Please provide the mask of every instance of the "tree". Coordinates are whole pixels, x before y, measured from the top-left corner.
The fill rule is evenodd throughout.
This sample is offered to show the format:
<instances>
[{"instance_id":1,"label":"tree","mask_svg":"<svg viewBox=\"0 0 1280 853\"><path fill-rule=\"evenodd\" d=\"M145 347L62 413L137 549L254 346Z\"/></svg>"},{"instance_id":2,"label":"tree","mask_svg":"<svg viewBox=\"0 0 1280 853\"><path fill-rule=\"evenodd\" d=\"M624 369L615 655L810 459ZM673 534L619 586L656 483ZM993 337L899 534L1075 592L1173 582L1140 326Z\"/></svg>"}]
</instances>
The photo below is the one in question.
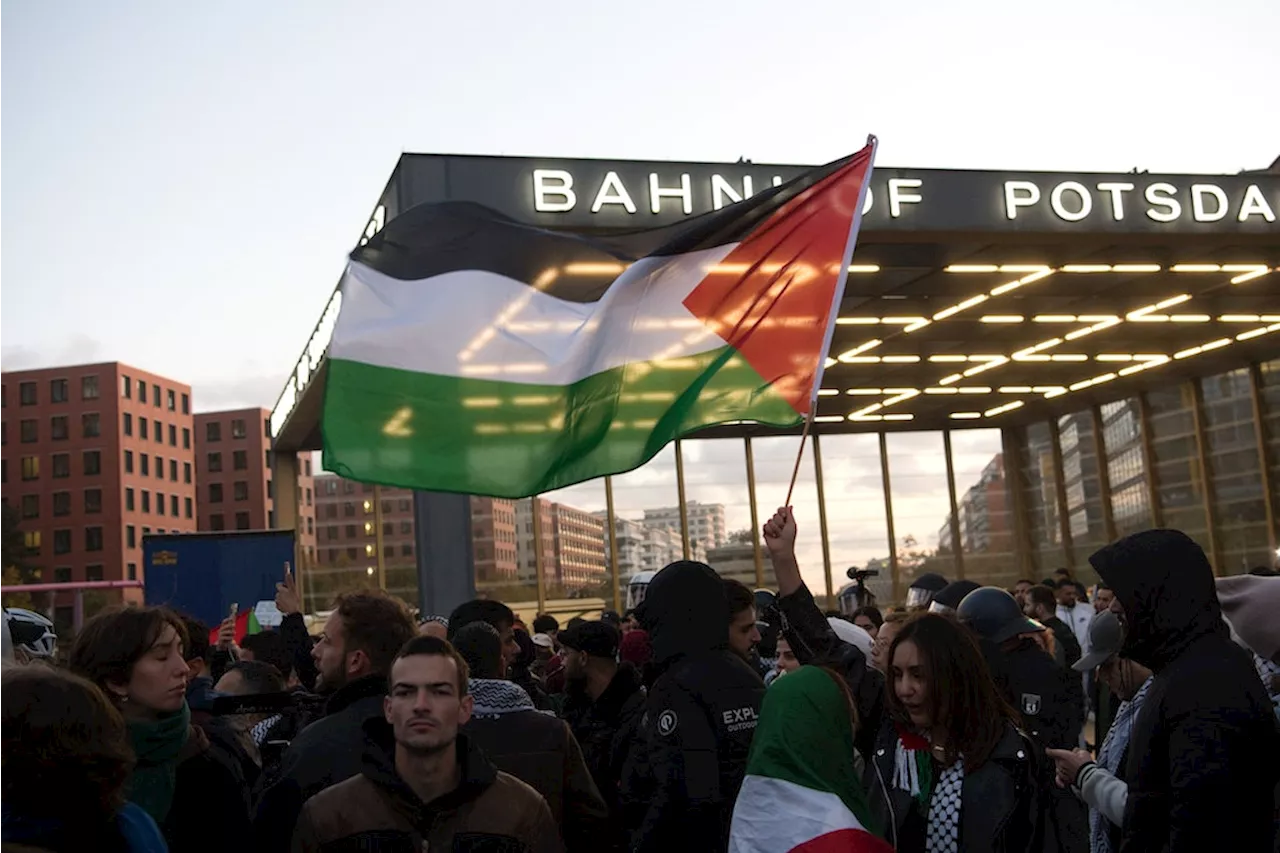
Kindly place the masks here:
<instances>
[{"instance_id":1,"label":"tree","mask_svg":"<svg viewBox=\"0 0 1280 853\"><path fill-rule=\"evenodd\" d=\"M8 585L22 585L39 582L41 578L41 569L27 560L25 540L17 510L6 501L0 505L0 519L3 539L0 544L3 567L3 584ZM44 609L47 605L47 594L19 593L5 598L5 606L25 607L31 609Z\"/></svg>"},{"instance_id":2,"label":"tree","mask_svg":"<svg viewBox=\"0 0 1280 853\"><path fill-rule=\"evenodd\" d=\"M749 527L728 533L728 542L734 544L754 544L754 540L753 531Z\"/></svg>"}]
</instances>

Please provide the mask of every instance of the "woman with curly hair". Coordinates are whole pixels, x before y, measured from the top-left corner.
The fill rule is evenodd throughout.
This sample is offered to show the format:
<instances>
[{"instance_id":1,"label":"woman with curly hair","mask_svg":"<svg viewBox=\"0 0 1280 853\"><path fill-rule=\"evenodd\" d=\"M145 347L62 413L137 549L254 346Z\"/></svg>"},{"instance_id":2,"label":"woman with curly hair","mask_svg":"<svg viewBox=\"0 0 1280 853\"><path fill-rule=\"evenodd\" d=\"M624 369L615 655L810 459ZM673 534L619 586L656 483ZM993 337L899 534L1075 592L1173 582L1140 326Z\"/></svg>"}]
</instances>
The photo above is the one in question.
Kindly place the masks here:
<instances>
[{"instance_id":1,"label":"woman with curly hair","mask_svg":"<svg viewBox=\"0 0 1280 853\"><path fill-rule=\"evenodd\" d=\"M112 853L161 853L168 849L154 820L141 807L125 801L125 786L135 762L123 718L96 686L83 678L43 665L7 668L2 676L3 784L3 851L49 851L53 853L79 853L90 850Z\"/></svg>"}]
</instances>

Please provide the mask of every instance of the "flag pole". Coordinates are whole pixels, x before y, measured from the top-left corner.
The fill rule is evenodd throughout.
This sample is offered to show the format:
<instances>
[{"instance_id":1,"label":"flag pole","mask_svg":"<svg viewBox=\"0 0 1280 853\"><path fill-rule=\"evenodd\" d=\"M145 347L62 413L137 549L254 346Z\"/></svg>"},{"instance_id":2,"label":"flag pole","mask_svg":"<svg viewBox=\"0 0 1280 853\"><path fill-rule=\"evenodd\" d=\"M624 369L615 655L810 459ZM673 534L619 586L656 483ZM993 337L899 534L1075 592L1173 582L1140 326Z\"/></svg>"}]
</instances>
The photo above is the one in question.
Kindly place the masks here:
<instances>
[{"instance_id":1,"label":"flag pole","mask_svg":"<svg viewBox=\"0 0 1280 853\"><path fill-rule=\"evenodd\" d=\"M873 169L878 140L874 134L868 134L867 144L871 149L870 162L856 201L849 234L843 255L834 296L831 314L828 321L824 343L819 353L808 413L803 426L800 444L790 480L784 505L789 509L808 437L815 418L822 381L848 274L848 269L861 225L862 213Z\"/></svg>"}]
</instances>

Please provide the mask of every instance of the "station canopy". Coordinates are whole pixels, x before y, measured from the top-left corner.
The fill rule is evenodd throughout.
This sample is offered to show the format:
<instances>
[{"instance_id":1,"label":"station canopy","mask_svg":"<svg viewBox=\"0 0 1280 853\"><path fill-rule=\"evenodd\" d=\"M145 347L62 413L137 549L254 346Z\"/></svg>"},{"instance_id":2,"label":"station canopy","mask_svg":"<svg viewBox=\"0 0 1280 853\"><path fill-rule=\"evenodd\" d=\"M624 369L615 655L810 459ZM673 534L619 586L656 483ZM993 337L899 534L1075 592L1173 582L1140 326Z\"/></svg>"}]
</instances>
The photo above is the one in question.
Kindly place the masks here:
<instances>
[{"instance_id":1,"label":"station canopy","mask_svg":"<svg viewBox=\"0 0 1280 853\"><path fill-rule=\"evenodd\" d=\"M1269 171L1222 175L1097 174L876 168L826 370L815 429L824 433L1010 426L1041 420L1187 379L1220 373L1280 354L1280 173ZM546 228L598 232L660 225L720 207L803 172L804 166L520 158L406 154L400 159L361 238L371 236L396 214L423 201L470 200ZM320 449L319 418L324 381L324 353L341 301L334 292L272 415L279 450ZM745 423L704 431L705 436L765 435L774 431Z\"/></svg>"}]
</instances>

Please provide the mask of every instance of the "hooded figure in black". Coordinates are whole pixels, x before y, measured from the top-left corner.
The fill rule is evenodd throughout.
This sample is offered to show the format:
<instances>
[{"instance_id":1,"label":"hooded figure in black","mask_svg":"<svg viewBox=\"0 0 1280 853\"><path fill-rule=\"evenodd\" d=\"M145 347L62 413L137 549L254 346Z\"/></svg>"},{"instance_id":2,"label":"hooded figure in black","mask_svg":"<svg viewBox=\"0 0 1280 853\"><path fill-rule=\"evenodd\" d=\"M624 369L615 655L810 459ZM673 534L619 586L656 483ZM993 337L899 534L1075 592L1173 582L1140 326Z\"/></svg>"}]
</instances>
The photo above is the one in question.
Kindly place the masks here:
<instances>
[{"instance_id":1,"label":"hooded figure in black","mask_svg":"<svg viewBox=\"0 0 1280 853\"><path fill-rule=\"evenodd\" d=\"M1171 530L1152 530L1129 536L1095 553L1089 561L1117 598L1113 610L1127 630L1120 654L1150 668L1154 674L1145 703L1135 721L1123 774L1128 790L1119 853L1142 851L1270 851L1274 845L1273 794L1280 767L1280 737L1270 703L1247 653L1232 642L1222 616L1212 571L1202 549L1182 532Z\"/></svg>"},{"instance_id":2,"label":"hooded figure in black","mask_svg":"<svg viewBox=\"0 0 1280 853\"><path fill-rule=\"evenodd\" d=\"M652 579L637 615L651 642L658 676L648 697L623 780L622 799L634 828L632 851L722 851L727 849L732 810L745 773L748 754L765 688L759 675L728 648L727 603L722 580L707 564L684 561L668 565Z\"/></svg>"}]
</instances>

